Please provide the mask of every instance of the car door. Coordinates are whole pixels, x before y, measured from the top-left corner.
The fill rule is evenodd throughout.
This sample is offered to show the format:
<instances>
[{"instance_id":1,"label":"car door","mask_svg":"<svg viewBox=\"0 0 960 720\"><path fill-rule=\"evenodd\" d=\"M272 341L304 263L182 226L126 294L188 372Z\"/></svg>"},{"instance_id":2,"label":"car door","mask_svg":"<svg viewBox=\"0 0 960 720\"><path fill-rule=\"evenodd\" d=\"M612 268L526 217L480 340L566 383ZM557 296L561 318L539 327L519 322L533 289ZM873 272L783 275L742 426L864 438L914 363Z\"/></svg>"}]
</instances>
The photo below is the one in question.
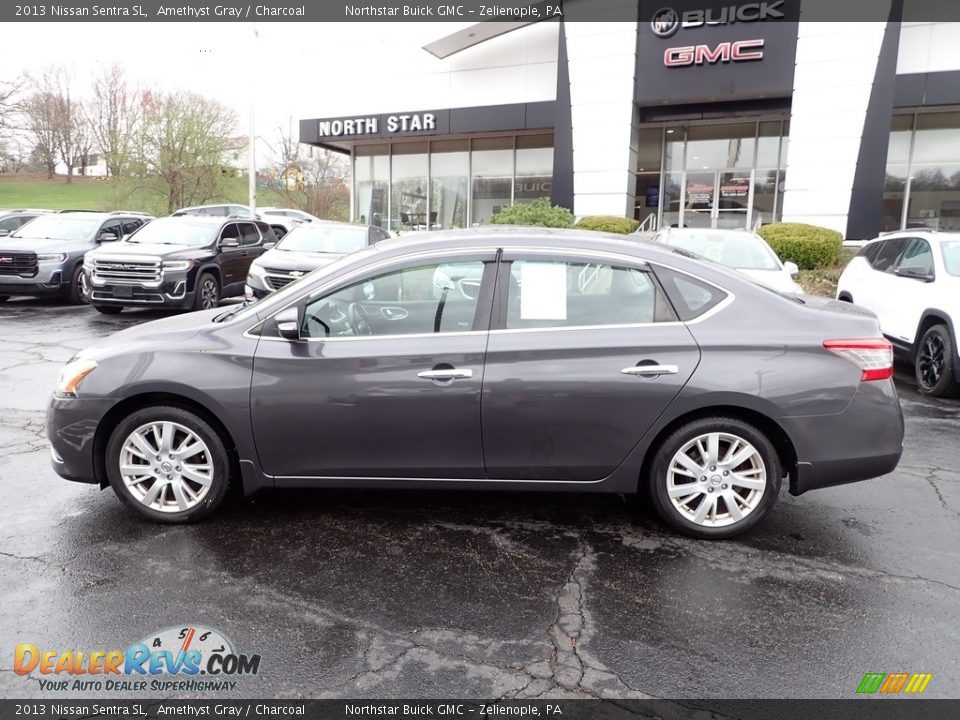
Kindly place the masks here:
<instances>
[{"instance_id":1,"label":"car door","mask_svg":"<svg viewBox=\"0 0 960 720\"><path fill-rule=\"evenodd\" d=\"M298 304L301 320L301 341L284 341L266 327L256 352L251 391L251 414L259 458L266 473L283 477L416 478L483 478L483 457L480 421L480 396L495 263L494 251L403 260L369 268ZM489 290L483 297L464 298L437 273L441 263L477 269L486 276Z\"/></svg>"},{"instance_id":2,"label":"car door","mask_svg":"<svg viewBox=\"0 0 960 720\"><path fill-rule=\"evenodd\" d=\"M245 222L240 224L240 260L238 264L238 269L244 279L247 276L251 263L264 252L263 247L263 239L259 225L260 223ZM269 227L264 222L263 226L269 231Z\"/></svg>"},{"instance_id":3,"label":"car door","mask_svg":"<svg viewBox=\"0 0 960 720\"><path fill-rule=\"evenodd\" d=\"M222 284L223 288L245 280L247 272L247 267L244 263L243 251L241 244L241 223L227 223L222 230L218 241L219 249L219 262L222 278Z\"/></svg>"},{"instance_id":4,"label":"car door","mask_svg":"<svg viewBox=\"0 0 960 720\"><path fill-rule=\"evenodd\" d=\"M933 252L928 240L918 237L910 238L906 248L892 269L893 273L888 281L892 295L887 305L884 330L886 334L897 340L912 344L919 338L915 337L923 311L933 306L932 293L935 274Z\"/></svg>"},{"instance_id":5,"label":"car door","mask_svg":"<svg viewBox=\"0 0 960 720\"><path fill-rule=\"evenodd\" d=\"M909 242L909 238L901 237L893 237L881 241L878 249L869 256L870 269L866 272L865 276L852 291L854 302L874 312L878 317L884 334L891 335L888 327L896 298L891 297L891 293L895 291L895 277L893 273L899 259Z\"/></svg>"},{"instance_id":6,"label":"car door","mask_svg":"<svg viewBox=\"0 0 960 720\"><path fill-rule=\"evenodd\" d=\"M612 473L682 389L699 362L699 348L684 324L679 322L652 272L639 259L622 256L583 255L544 250L503 254L495 300L495 318L488 345L483 391L483 432L486 469L490 479L593 481Z\"/></svg>"}]
</instances>

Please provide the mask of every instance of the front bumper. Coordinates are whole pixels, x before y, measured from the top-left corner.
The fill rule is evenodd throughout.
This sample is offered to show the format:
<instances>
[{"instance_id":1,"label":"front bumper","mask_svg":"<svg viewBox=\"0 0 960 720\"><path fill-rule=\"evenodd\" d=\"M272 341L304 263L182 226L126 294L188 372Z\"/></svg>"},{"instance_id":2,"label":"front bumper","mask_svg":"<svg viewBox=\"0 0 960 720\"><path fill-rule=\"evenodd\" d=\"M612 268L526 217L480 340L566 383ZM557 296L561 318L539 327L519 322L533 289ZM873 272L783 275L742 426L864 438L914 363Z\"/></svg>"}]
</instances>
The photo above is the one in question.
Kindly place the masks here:
<instances>
[{"instance_id":1,"label":"front bumper","mask_svg":"<svg viewBox=\"0 0 960 720\"><path fill-rule=\"evenodd\" d=\"M25 277L13 275L0 275L0 295L14 296L21 295L38 296L53 295L61 293L69 282L65 268L59 265L53 266L40 265L37 274L31 277Z\"/></svg>"},{"instance_id":2,"label":"front bumper","mask_svg":"<svg viewBox=\"0 0 960 720\"><path fill-rule=\"evenodd\" d=\"M95 484L101 480L97 476L94 450L96 433L99 423L112 404L111 400L103 398L89 398L61 397L53 395L49 402L46 415L46 430L51 450L51 463L56 473L67 480Z\"/></svg>"},{"instance_id":3,"label":"front bumper","mask_svg":"<svg viewBox=\"0 0 960 720\"><path fill-rule=\"evenodd\" d=\"M787 418L781 420L781 425L792 441L797 454L797 472L791 476L790 493L798 496L810 490L865 480L891 473L896 467L903 452L904 424L903 417L893 379L880 381L862 382L851 402L843 412L835 415Z\"/></svg>"},{"instance_id":4,"label":"front bumper","mask_svg":"<svg viewBox=\"0 0 960 720\"><path fill-rule=\"evenodd\" d=\"M189 308L193 306L195 293L189 290L189 280L186 274L165 274L158 284L112 283L97 283L88 271L88 279L91 290L91 303L95 305Z\"/></svg>"}]
</instances>

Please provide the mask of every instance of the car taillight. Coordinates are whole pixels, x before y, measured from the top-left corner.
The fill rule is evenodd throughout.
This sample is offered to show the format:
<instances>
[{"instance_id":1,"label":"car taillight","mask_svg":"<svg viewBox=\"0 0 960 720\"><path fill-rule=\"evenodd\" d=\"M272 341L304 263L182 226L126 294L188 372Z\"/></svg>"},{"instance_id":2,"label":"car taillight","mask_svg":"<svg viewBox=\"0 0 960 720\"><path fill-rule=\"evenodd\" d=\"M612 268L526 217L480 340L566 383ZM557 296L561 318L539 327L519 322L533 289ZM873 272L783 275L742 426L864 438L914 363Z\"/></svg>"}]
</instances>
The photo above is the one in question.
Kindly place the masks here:
<instances>
[{"instance_id":1,"label":"car taillight","mask_svg":"<svg viewBox=\"0 0 960 720\"><path fill-rule=\"evenodd\" d=\"M892 344L887 340L882 338L869 339L828 340L823 342L824 347L860 367L862 372L861 380L866 381L881 380L893 377L893 351Z\"/></svg>"}]
</instances>

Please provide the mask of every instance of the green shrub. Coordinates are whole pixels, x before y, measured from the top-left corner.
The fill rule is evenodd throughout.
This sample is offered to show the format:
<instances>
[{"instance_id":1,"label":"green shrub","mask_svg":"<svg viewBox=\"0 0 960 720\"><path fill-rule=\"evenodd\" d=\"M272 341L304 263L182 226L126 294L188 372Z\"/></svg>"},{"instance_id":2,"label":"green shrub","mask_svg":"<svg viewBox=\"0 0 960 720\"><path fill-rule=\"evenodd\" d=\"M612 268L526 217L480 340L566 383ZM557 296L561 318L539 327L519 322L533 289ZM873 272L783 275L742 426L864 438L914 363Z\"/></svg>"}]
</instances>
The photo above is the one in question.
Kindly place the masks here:
<instances>
[{"instance_id":1,"label":"green shrub","mask_svg":"<svg viewBox=\"0 0 960 720\"><path fill-rule=\"evenodd\" d=\"M827 228L797 223L774 223L760 228L759 233L775 251L783 262L792 261L802 270L813 270L834 267L840 260L842 248L842 235L838 232Z\"/></svg>"},{"instance_id":2,"label":"green shrub","mask_svg":"<svg viewBox=\"0 0 960 720\"><path fill-rule=\"evenodd\" d=\"M583 216L576 224L576 228L581 229L620 234L629 234L634 232L639 226L639 221L631 218L612 216Z\"/></svg>"},{"instance_id":3,"label":"green shrub","mask_svg":"<svg viewBox=\"0 0 960 720\"><path fill-rule=\"evenodd\" d=\"M511 205L503 208L490 218L490 223L495 224L550 227L559 228L570 228L574 226L575 219L569 209L559 206L552 206L548 198L541 198L532 203L523 203Z\"/></svg>"}]
</instances>

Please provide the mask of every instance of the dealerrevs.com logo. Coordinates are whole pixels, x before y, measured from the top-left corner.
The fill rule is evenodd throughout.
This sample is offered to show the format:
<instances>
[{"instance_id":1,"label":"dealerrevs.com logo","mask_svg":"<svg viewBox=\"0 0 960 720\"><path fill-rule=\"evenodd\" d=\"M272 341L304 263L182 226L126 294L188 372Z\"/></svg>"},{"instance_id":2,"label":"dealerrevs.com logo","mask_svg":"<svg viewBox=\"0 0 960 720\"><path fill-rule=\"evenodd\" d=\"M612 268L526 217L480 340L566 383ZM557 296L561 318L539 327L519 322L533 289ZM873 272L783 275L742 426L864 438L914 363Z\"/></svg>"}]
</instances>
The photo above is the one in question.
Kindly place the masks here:
<instances>
[{"instance_id":1,"label":"dealerrevs.com logo","mask_svg":"<svg viewBox=\"0 0 960 720\"><path fill-rule=\"evenodd\" d=\"M257 675L262 657L258 654L247 655L236 652L233 643L219 631L198 624L166 628L130 645L124 650L67 650L43 649L32 643L17 644L14 653L14 670L16 674L37 680L41 691L102 691L113 692L176 691L222 691L235 689L237 682L233 677Z\"/></svg>"},{"instance_id":2,"label":"dealerrevs.com logo","mask_svg":"<svg viewBox=\"0 0 960 720\"><path fill-rule=\"evenodd\" d=\"M653 14L650 25L652 32L660 38L670 38L682 28L686 29L737 23L784 19L785 15L783 8L785 0L774 0L769 2L755 2L716 8L686 10L681 13L670 7L662 7Z\"/></svg>"}]
</instances>

